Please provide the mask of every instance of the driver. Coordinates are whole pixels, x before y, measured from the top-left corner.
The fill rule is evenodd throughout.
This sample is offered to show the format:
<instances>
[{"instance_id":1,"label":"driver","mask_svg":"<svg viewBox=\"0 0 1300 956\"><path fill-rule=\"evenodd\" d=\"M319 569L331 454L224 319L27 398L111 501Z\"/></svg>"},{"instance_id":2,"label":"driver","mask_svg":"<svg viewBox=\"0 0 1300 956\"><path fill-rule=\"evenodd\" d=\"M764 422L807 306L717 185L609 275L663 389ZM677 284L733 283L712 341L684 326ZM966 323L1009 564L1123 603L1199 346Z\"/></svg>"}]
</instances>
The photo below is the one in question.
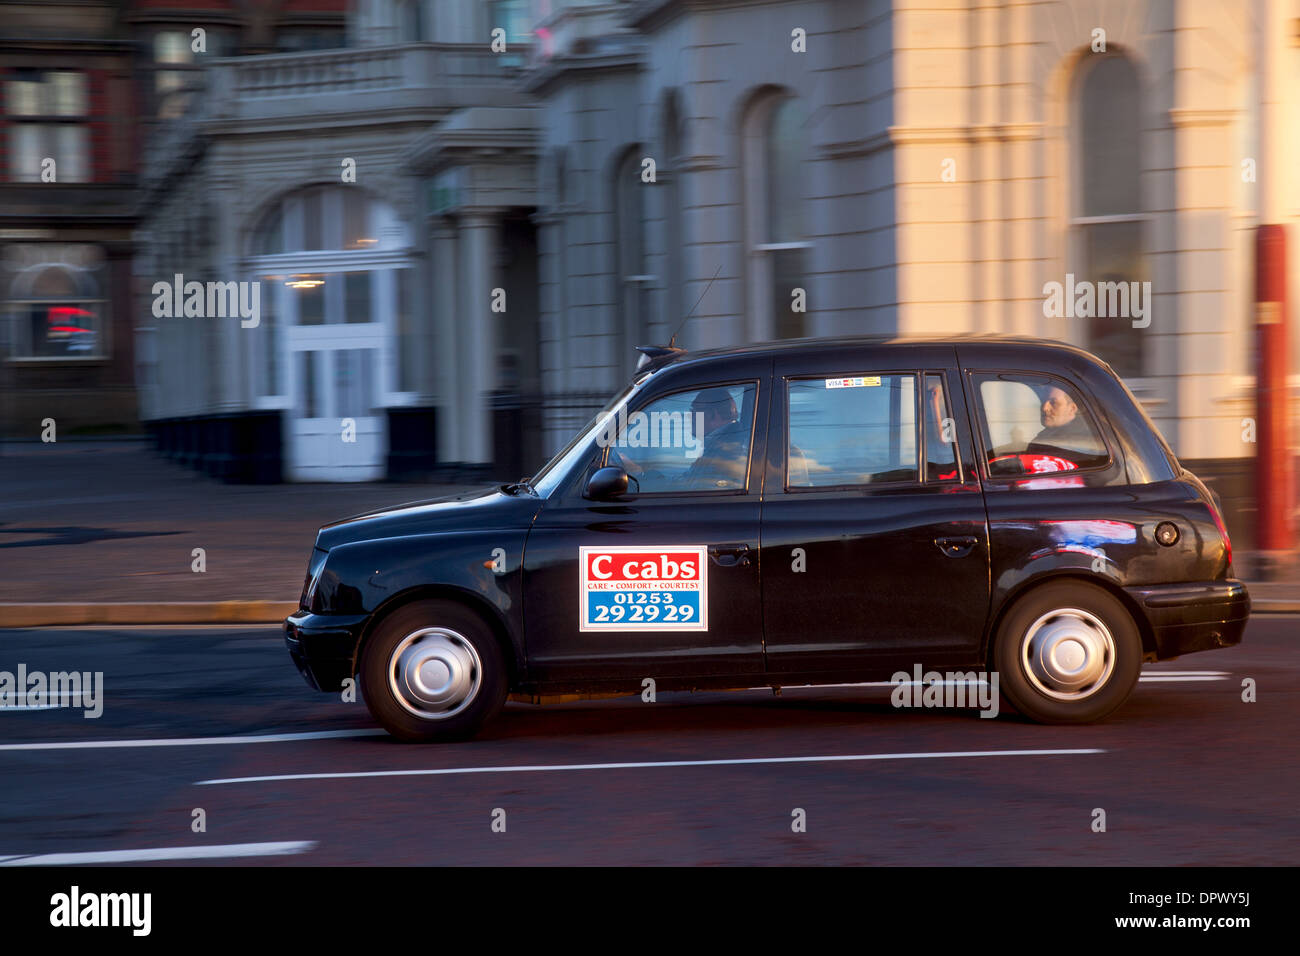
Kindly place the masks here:
<instances>
[{"instance_id":1,"label":"driver","mask_svg":"<svg viewBox=\"0 0 1300 956\"><path fill-rule=\"evenodd\" d=\"M700 455L687 470L682 480L690 490L699 490L742 487L744 483L747 460L747 435L738 419L737 408L729 390L723 387L703 389L692 402L691 409L696 421L702 421L704 438L703 448Z\"/></svg>"},{"instance_id":2,"label":"driver","mask_svg":"<svg viewBox=\"0 0 1300 956\"><path fill-rule=\"evenodd\" d=\"M684 490L708 490L743 487L748 460L748 434L739 421L735 402L727 388L720 386L701 390L692 401L690 409L692 423L702 423L703 445L699 457L683 472L670 482L674 487ZM620 465L631 475L640 479L647 477L647 469L616 447ZM651 479L663 479L656 471L648 474Z\"/></svg>"}]
</instances>

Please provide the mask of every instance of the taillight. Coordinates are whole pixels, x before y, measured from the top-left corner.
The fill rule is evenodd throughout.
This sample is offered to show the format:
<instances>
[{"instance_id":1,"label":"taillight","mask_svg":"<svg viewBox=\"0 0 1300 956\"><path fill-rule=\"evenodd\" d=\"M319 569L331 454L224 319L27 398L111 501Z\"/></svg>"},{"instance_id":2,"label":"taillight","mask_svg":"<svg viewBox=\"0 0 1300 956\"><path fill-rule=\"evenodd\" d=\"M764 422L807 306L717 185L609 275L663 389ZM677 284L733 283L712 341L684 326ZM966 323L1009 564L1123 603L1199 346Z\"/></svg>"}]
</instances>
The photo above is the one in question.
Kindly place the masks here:
<instances>
[{"instance_id":1,"label":"taillight","mask_svg":"<svg viewBox=\"0 0 1300 956\"><path fill-rule=\"evenodd\" d=\"M1224 543L1225 550L1227 561L1226 569L1230 572L1232 567L1232 547L1230 538L1223 519L1220 510L1217 500L1211 499L1209 505L1209 509L1218 530Z\"/></svg>"}]
</instances>

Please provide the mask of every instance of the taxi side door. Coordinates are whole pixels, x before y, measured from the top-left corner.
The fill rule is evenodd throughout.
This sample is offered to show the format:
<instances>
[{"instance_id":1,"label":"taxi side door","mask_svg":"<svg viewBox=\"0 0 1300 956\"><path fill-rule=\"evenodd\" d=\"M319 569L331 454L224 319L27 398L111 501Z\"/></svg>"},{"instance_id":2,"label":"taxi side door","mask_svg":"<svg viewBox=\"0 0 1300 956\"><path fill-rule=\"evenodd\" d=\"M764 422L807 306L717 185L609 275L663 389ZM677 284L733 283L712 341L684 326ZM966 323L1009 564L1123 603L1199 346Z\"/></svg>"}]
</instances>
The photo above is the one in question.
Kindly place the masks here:
<instances>
[{"instance_id":1,"label":"taxi side door","mask_svg":"<svg viewBox=\"0 0 1300 956\"><path fill-rule=\"evenodd\" d=\"M641 395L621 424L629 444L593 448L569 481L550 495L530 530L524 557L525 620L528 680L541 682L640 681L646 678L760 674L763 666L759 539L760 504L772 363L769 357L747 357L686 376L680 374ZM702 395L717 397L724 391L736 405L736 418L725 434L744 437L735 469L704 469L689 448L640 446L635 438L638 420L662 436L663 420L652 416L691 413ZM583 495L588 480L600 467L618 463L622 454L643 470L618 500L591 500ZM686 562L699 574L699 596L690 580L659 586L646 579L678 573Z\"/></svg>"},{"instance_id":2,"label":"taxi side door","mask_svg":"<svg viewBox=\"0 0 1300 956\"><path fill-rule=\"evenodd\" d=\"M936 345L884 351L860 350L776 359L762 524L763 606L768 674L831 674L928 663L976 661L989 605L989 540L984 501L972 454L972 434L953 347Z\"/></svg>"}]
</instances>

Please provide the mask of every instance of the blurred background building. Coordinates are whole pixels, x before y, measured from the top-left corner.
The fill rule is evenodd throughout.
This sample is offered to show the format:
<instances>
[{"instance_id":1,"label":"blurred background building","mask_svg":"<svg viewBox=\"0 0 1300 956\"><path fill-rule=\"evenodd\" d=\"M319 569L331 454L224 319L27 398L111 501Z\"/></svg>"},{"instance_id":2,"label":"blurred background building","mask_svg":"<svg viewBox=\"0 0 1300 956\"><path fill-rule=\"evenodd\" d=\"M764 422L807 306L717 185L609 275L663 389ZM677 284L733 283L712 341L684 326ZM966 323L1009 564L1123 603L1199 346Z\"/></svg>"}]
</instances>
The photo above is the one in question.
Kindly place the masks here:
<instances>
[{"instance_id":1,"label":"blurred background building","mask_svg":"<svg viewBox=\"0 0 1300 956\"><path fill-rule=\"evenodd\" d=\"M138 100L135 45L112 3L0 3L0 170L0 355L0 413L6 434L40 435L43 420L52 418L65 432L139 429L134 384L131 268L135 173L139 151Z\"/></svg>"},{"instance_id":2,"label":"blurred background building","mask_svg":"<svg viewBox=\"0 0 1300 956\"><path fill-rule=\"evenodd\" d=\"M136 298L132 289L133 232L137 224L142 147L160 123L186 114L206 57L343 45L345 0L258 3L169 0L126 2L0 1L0 357L0 434L33 439L42 433L42 420L53 419L60 435L134 433L141 428L136 386ZM193 26L204 28L204 54L194 53ZM197 244L208 240L199 233L187 237Z\"/></svg>"},{"instance_id":3,"label":"blurred background building","mask_svg":"<svg viewBox=\"0 0 1300 956\"><path fill-rule=\"evenodd\" d=\"M804 335L1013 332L1074 342L1098 353L1123 375L1185 462L1212 480L1238 518L1251 507L1255 342L1254 234L1263 220L1293 227L1300 212L1294 156L1300 155L1300 0L915 4L906 0L626 0L617 3L546 0L342 0L331 4L73 4L79 14L103 7L97 44L68 44L103 60L134 93L135 120L101 103L112 83L53 80L58 129L89 115L89 132L22 134L98 142L94 123L139 131L147 145L103 170L125 182L117 255L128 255L135 225L134 304L95 312L127 280L88 285L91 270L66 268L57 304L93 313L129 363L131 318L140 417L167 451L230 480L361 480L412 475L513 478L535 469L634 369L636 344L666 341L695 306L678 340L690 349ZM261 317L256 329L231 318L154 318L152 286L180 275L187 281L260 281ZM1045 314L1045 284L1076 282L1151 282L1146 327L1126 317L1078 318ZM6 227L47 230L58 217L25 204L59 202L53 186L14 183L15 134L7 133ZM34 363L22 309L38 295L7 279L10 376ZM91 360L65 350L109 347L102 331L64 344L58 372ZM111 207L77 197L61 200L84 230ZM198 27L210 37L205 54L183 41ZM1265 97L1260 44L1275 53ZM1300 243L1292 237L1289 275L1300 275ZM1266 176L1274 197L1266 215L1259 194ZM6 84L7 122L21 103ZM23 242L70 242L44 233ZM30 64L56 64L37 49Z\"/></svg>"}]
</instances>

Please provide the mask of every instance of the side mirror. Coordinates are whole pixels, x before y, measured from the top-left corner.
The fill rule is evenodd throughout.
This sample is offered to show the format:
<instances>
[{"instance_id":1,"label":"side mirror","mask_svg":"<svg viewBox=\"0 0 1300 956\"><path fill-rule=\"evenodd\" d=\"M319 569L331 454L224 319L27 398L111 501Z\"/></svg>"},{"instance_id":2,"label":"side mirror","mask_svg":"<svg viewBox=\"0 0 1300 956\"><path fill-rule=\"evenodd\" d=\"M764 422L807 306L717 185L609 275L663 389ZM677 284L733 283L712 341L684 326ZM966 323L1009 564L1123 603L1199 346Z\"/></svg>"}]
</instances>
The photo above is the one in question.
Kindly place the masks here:
<instances>
[{"instance_id":1,"label":"side mirror","mask_svg":"<svg viewBox=\"0 0 1300 956\"><path fill-rule=\"evenodd\" d=\"M627 494L629 479L627 472L621 467L611 466L601 468L595 472L589 480L584 493L584 498L600 501L616 499Z\"/></svg>"}]
</instances>

